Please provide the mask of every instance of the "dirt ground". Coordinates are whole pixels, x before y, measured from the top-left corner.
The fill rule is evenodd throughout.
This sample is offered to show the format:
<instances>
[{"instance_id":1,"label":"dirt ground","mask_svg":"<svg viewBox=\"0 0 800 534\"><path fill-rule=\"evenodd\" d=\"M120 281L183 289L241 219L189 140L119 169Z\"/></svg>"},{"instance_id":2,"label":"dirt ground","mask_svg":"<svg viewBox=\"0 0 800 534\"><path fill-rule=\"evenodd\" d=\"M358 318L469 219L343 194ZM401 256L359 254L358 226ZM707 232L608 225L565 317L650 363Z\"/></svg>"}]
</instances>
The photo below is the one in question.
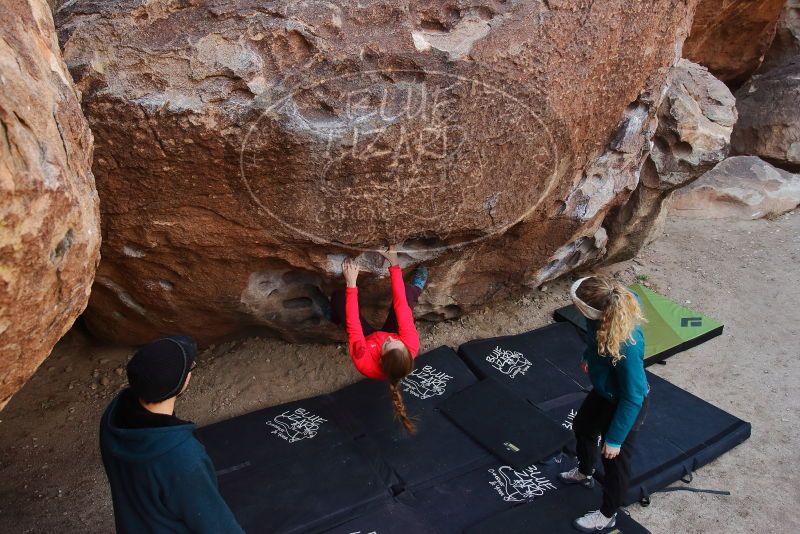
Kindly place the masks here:
<instances>
[{"instance_id":1,"label":"dirt ground","mask_svg":"<svg viewBox=\"0 0 800 534\"><path fill-rule=\"evenodd\" d=\"M724 335L669 360L668 365L650 368L658 374L753 424L753 438L697 472L692 487L731 491L731 496L678 492L655 495L651 507L630 506L631 514L654 533L800 533L800 476L794 460L800 447L800 365L797 304L800 300L800 213L793 213L772 221L690 220L671 218L664 235L636 260L612 267L611 271L630 283L638 277L672 298L725 322ZM72 330L0 415L0 533L105 533L114 531L110 495L97 448L97 423L105 406L124 383L123 367L131 348L98 345L77 328ZM294 345L272 340L253 338L210 348L202 354L189 391L179 400L178 414L202 425L260 408L337 389L358 379L342 345ZM567 302L567 281L561 281L452 322L421 325L423 348L458 344L474 338L521 332L549 323L552 310Z\"/></svg>"}]
</instances>

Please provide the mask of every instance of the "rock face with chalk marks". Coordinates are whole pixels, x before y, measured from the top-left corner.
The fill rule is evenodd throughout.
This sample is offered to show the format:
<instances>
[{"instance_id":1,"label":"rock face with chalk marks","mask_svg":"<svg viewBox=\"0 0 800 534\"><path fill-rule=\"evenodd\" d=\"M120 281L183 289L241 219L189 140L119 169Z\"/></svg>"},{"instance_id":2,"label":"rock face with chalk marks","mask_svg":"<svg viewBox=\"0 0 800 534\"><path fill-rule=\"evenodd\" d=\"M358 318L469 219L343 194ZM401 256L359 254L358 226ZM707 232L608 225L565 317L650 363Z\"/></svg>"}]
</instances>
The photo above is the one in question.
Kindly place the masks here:
<instances>
[{"instance_id":1,"label":"rock face with chalk marks","mask_svg":"<svg viewBox=\"0 0 800 534\"><path fill-rule=\"evenodd\" d=\"M44 0L14 0L4 3L0 26L0 211L3 215L0 230L0 400L0 410L32 374L85 307L99 256L100 239L98 200L91 169L92 137L81 111L78 97L65 64L61 60L50 8Z\"/></svg>"},{"instance_id":2,"label":"rock face with chalk marks","mask_svg":"<svg viewBox=\"0 0 800 534\"><path fill-rule=\"evenodd\" d=\"M296 339L333 339L343 334L322 319L323 300L340 282L340 263L344 255L357 255L367 271L386 274L374 249L393 241L401 243L403 266L428 263L431 273L416 314L429 319L449 318L597 259L605 252L604 218L635 190L669 67L678 59L696 1L666 0L647 2L555 0L508 3L380 0L338 4L215 0L204 3L77 0L58 9L59 31L65 59L84 96L82 105L96 137L94 170L100 191L104 236L103 257L86 317L92 332L117 342L140 343L165 333L186 332L206 343L251 330ZM388 279L363 274L361 298L368 316L383 315L389 294Z\"/></svg>"}]
</instances>

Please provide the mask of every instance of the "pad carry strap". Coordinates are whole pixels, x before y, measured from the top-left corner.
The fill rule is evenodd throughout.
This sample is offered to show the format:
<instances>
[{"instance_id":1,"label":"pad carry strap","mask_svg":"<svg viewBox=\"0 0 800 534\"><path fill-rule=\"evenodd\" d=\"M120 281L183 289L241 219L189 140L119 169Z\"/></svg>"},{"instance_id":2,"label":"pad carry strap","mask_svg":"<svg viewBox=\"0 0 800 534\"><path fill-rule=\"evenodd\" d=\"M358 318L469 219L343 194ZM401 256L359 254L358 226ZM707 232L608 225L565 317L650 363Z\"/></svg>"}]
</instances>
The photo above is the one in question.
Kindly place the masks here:
<instances>
[{"instance_id":1,"label":"pad carry strap","mask_svg":"<svg viewBox=\"0 0 800 534\"><path fill-rule=\"evenodd\" d=\"M710 494L730 496L732 494L728 491L722 490L701 489L697 488L676 486L670 486L657 491L658 492L663 492L686 491L698 493L705 493ZM693 478L693 473L688 468L684 467L684 475L680 480L686 484L692 483Z\"/></svg>"},{"instance_id":2,"label":"pad carry strap","mask_svg":"<svg viewBox=\"0 0 800 534\"><path fill-rule=\"evenodd\" d=\"M657 491L657 493L660 492L686 491L698 493L705 493L719 495L730 496L731 492L724 490L719 490L703 489L688 487L672 486L670 487L664 488Z\"/></svg>"}]
</instances>

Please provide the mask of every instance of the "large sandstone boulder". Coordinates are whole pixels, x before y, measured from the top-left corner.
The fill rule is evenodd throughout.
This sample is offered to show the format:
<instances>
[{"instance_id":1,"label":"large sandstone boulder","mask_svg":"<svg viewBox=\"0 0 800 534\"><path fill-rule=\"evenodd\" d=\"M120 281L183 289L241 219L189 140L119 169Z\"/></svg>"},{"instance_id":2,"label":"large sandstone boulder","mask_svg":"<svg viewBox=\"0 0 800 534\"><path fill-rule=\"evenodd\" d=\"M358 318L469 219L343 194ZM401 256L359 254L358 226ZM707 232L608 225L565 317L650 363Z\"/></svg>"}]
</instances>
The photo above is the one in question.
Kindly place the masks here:
<instances>
[{"instance_id":1,"label":"large sandstone boulder","mask_svg":"<svg viewBox=\"0 0 800 534\"><path fill-rule=\"evenodd\" d=\"M747 219L755 219L777 216L794 209L800 204L800 174L793 174L773 166L757 157L749 156L738 156L728 158L687 187L676 192L672 201L671 212L683 216L702 218L714 218L733 217Z\"/></svg>"},{"instance_id":2,"label":"large sandstone boulder","mask_svg":"<svg viewBox=\"0 0 800 534\"><path fill-rule=\"evenodd\" d=\"M583 222L578 231L569 241L548 258L548 262L526 284L534 287L585 266L596 264L605 257L609 240L606 228L609 210L613 216L615 209L629 197L632 192L637 191L643 164L649 160L650 147L658 122L656 114L659 102L646 92L627 108L623 120L604 151L583 169L581 178L574 190L567 197L562 215Z\"/></svg>"},{"instance_id":3,"label":"large sandstone boulder","mask_svg":"<svg viewBox=\"0 0 800 534\"><path fill-rule=\"evenodd\" d=\"M66 67L61 59L50 9L44 0L10 0L3 3L3 15L0 19L0 212L3 216L0 237L0 410L31 375L86 306L99 255L100 238L98 200L91 171L92 137L81 111L77 95Z\"/></svg>"},{"instance_id":4,"label":"large sandstone boulder","mask_svg":"<svg viewBox=\"0 0 800 534\"><path fill-rule=\"evenodd\" d=\"M690 36L685 42L683 53L685 58L707 67L716 77L736 87L746 80L748 76L758 68L773 39L777 22L784 4L784 0L700 0L695 16Z\"/></svg>"},{"instance_id":5,"label":"large sandstone boulder","mask_svg":"<svg viewBox=\"0 0 800 534\"><path fill-rule=\"evenodd\" d=\"M104 254L86 319L95 334L134 344L167 332L184 331L207 343L247 330L278 333L289 339L334 337L340 334L320 318L323 299L339 281L340 262L345 255L357 255L366 269L384 276L375 248L400 241L404 266L426 261L431 267L430 283L417 309L418 315L432 319L448 318L570 269L603 253L603 217L634 190L653 129L648 129L670 67L687 33L695 1L657 0L649 2L554 0L509 3L377 0L340 3L227 1L167 4L134 0L75 0L58 10L64 56L84 96L83 107L97 138L94 169L102 202ZM365 275L361 295L367 311L378 315L388 293L387 280Z\"/></svg>"},{"instance_id":6,"label":"large sandstone boulder","mask_svg":"<svg viewBox=\"0 0 800 534\"><path fill-rule=\"evenodd\" d=\"M737 120L737 112L735 98L726 85L712 75L706 68L683 59L671 71L670 85L658 113L658 126L654 140L654 146L650 154L658 179L657 183L644 183L648 186L665 190L682 186L695 179L725 158L729 150L731 133Z\"/></svg>"},{"instance_id":7,"label":"large sandstone boulder","mask_svg":"<svg viewBox=\"0 0 800 534\"><path fill-rule=\"evenodd\" d=\"M775 36L762 64L761 70L764 71L787 64L800 57L800 0L786 0L785 4L777 25Z\"/></svg>"},{"instance_id":8,"label":"large sandstone boulder","mask_svg":"<svg viewBox=\"0 0 800 534\"><path fill-rule=\"evenodd\" d=\"M708 72L704 67L683 59L671 71L669 87L658 111L658 124L649 156L642 169L638 186L629 200L610 216L606 226L610 236L606 261L613 262L631 258L644 246L660 235L667 211L666 202L673 191L690 183L728 156L732 131L737 119L735 100L727 86Z\"/></svg>"},{"instance_id":9,"label":"large sandstone boulder","mask_svg":"<svg viewBox=\"0 0 800 534\"><path fill-rule=\"evenodd\" d=\"M733 151L737 154L758 156L788 170L800 170L800 57L796 56L792 62L783 65L755 75L736 92L737 106L739 113L739 120L733 132L732 141Z\"/></svg>"}]
</instances>

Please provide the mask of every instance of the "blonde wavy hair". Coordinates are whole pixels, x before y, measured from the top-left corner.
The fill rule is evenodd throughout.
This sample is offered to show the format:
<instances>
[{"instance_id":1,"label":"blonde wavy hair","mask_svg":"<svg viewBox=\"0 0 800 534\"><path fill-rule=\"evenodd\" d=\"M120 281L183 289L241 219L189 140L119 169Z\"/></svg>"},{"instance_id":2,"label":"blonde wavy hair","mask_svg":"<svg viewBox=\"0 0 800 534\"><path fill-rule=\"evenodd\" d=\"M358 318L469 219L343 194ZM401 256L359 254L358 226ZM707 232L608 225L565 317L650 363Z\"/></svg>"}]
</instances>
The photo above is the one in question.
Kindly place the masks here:
<instances>
[{"instance_id":1,"label":"blonde wavy hair","mask_svg":"<svg viewBox=\"0 0 800 534\"><path fill-rule=\"evenodd\" d=\"M646 322L639 303L634 294L618 281L604 276L592 276L581 283L576 292L577 297L592 307L602 312L602 316L597 332L597 342L598 354L612 358L612 364L616 365L623 356L620 351L623 344L629 341L634 342L633 333L636 325Z\"/></svg>"}]
</instances>

